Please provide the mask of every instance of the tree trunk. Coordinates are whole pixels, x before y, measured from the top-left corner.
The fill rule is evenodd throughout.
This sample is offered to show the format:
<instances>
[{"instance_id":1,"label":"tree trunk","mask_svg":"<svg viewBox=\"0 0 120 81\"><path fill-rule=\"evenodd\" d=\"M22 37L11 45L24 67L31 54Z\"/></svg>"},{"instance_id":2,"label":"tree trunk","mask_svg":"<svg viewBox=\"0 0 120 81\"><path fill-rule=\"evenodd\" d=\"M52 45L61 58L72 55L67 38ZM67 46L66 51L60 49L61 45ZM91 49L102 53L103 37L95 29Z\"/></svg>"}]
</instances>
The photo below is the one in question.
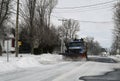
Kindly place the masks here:
<instances>
[{"instance_id":1,"label":"tree trunk","mask_svg":"<svg viewBox=\"0 0 120 81\"><path fill-rule=\"evenodd\" d=\"M2 56L2 47L0 43L0 56Z\"/></svg>"}]
</instances>

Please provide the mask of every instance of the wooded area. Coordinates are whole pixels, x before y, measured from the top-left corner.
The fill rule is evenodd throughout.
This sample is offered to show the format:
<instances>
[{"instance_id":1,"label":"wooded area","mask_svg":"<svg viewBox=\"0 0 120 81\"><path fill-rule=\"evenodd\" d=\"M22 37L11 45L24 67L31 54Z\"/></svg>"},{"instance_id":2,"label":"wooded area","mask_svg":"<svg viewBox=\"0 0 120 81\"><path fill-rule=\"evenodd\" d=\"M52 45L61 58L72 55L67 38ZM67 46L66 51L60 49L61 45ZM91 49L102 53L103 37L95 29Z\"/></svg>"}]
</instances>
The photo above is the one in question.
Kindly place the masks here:
<instances>
[{"instance_id":1,"label":"wooded area","mask_svg":"<svg viewBox=\"0 0 120 81\"><path fill-rule=\"evenodd\" d=\"M38 53L37 54L50 52L50 53L54 51L54 49L59 48L60 48L62 39L65 44L70 40L78 37L77 34L80 30L80 25L79 21L72 19L68 19L62 20L61 18L62 23L63 24L57 27L51 21L51 15L54 10L54 9L58 2L58 0L23 0L25 1L21 3L20 1L19 6L20 6L19 13L19 22L20 20L18 27L19 25L19 41L21 41L24 45L22 46L21 44L20 50L23 49L30 49L26 51L29 52L32 54ZM11 22L11 18L16 15L16 8L14 8L16 4L17 3L13 0L0 0L0 39L3 40L5 39L6 33L9 31L6 31L6 28L9 28L8 23L12 23L12 29L10 28L11 32L15 37L15 24L17 23L13 23L16 21ZM115 50L120 49L120 25L120 2L118 2L115 6L114 17L115 23L115 27L113 32L114 35L113 42L114 40L111 51L112 52L116 53L117 51ZM83 37L87 39L85 40L87 41L90 54L97 54L97 52L101 52L101 48L102 48L98 42L93 40L95 39L91 37ZM2 55L2 48L0 43L0 55ZM27 48L24 48L25 47Z\"/></svg>"}]
</instances>

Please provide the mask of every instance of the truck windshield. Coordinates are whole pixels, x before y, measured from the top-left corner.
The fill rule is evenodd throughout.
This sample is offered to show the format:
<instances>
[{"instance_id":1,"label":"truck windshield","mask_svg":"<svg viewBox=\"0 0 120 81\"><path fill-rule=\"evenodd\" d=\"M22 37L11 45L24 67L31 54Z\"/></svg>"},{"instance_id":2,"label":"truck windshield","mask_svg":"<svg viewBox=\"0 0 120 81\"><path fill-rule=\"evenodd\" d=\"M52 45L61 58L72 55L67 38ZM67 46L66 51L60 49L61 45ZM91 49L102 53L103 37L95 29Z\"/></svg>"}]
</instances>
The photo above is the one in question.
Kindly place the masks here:
<instances>
[{"instance_id":1,"label":"truck windshield","mask_svg":"<svg viewBox=\"0 0 120 81\"><path fill-rule=\"evenodd\" d=\"M82 42L71 42L70 44L69 42L69 47L75 47L84 46L84 43Z\"/></svg>"}]
</instances>

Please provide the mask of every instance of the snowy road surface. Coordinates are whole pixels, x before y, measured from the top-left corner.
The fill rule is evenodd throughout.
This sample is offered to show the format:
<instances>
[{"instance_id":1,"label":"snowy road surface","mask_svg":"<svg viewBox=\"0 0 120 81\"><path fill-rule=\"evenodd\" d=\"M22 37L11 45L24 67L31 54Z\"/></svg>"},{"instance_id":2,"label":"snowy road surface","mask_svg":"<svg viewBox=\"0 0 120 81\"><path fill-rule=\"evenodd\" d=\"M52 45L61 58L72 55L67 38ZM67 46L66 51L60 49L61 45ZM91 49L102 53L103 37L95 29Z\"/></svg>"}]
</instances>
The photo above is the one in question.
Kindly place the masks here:
<instances>
[{"instance_id":1,"label":"snowy road surface","mask_svg":"<svg viewBox=\"0 0 120 81\"><path fill-rule=\"evenodd\" d=\"M41 67L37 67L21 70L16 71L2 74L0 74L0 81L83 81L78 79L83 76L99 75L102 75L107 72L111 71L115 68L117 67L118 69L119 65L119 62L118 64L116 63L109 63L97 62L91 61L85 62L75 61L77 62L72 62L68 61L70 62L63 62L55 64L45 65Z\"/></svg>"},{"instance_id":2,"label":"snowy road surface","mask_svg":"<svg viewBox=\"0 0 120 81\"><path fill-rule=\"evenodd\" d=\"M46 65L46 67L41 67L33 68L26 70L19 71L15 72L5 73L7 74L1 74L0 77L0 81L51 81L57 77L62 75L63 74L64 74L72 70L77 68L78 67L83 63L79 62L64 62L66 63L62 63L52 66Z\"/></svg>"}]
</instances>

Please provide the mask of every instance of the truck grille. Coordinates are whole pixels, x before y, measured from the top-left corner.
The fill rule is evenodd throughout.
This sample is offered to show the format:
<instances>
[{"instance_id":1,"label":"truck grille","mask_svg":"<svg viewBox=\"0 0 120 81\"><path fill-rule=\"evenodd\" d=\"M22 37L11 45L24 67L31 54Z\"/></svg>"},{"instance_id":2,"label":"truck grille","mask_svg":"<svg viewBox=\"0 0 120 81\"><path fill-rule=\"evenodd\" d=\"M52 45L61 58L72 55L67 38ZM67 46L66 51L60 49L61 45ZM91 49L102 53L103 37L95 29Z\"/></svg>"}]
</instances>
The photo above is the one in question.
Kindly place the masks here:
<instances>
[{"instance_id":1,"label":"truck grille","mask_svg":"<svg viewBox=\"0 0 120 81\"><path fill-rule=\"evenodd\" d=\"M82 49L71 49L70 48L69 53L78 54L79 54Z\"/></svg>"}]
</instances>

